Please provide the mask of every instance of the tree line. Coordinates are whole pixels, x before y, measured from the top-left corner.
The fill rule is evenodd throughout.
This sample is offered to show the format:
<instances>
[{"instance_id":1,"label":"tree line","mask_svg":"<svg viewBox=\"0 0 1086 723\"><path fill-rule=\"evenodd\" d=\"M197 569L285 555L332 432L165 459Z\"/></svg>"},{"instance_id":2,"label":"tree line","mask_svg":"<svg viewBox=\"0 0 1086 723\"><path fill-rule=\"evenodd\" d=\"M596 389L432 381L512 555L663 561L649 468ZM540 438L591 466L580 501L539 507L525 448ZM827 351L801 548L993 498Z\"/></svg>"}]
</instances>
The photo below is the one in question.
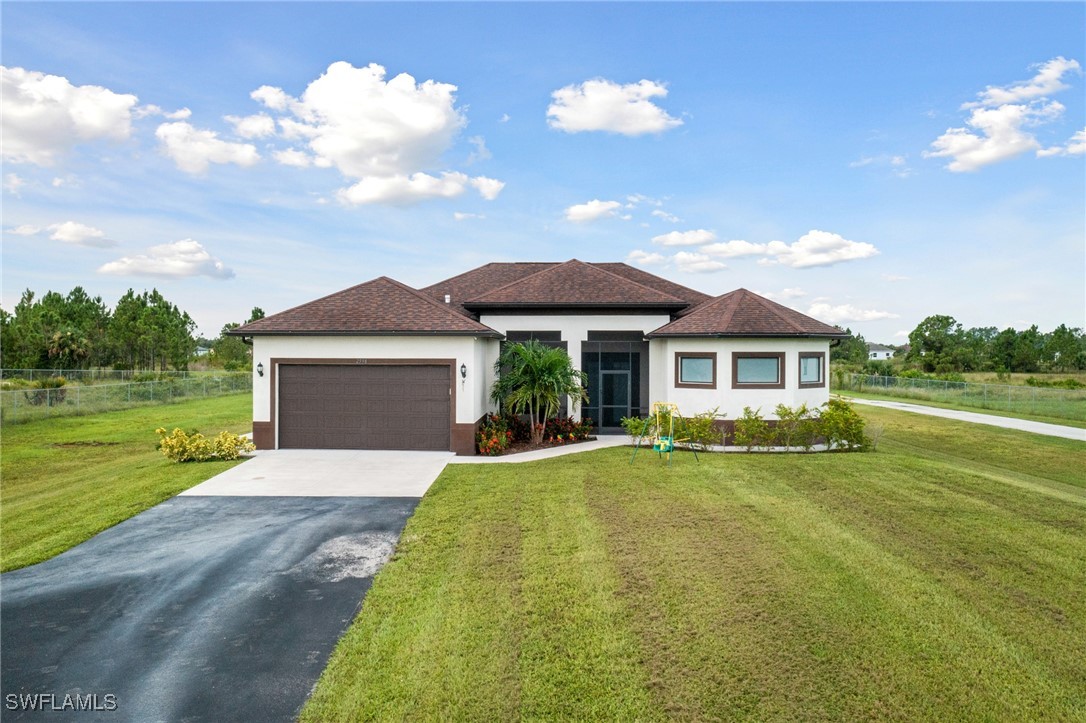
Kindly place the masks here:
<instances>
[{"instance_id":1,"label":"tree line","mask_svg":"<svg viewBox=\"0 0 1086 723\"><path fill-rule=\"evenodd\" d=\"M976 371L1036 373L1086 370L1086 335L1081 328L1071 328L1064 323L1047 333L1042 333L1036 324L1020 332L1013 328L981 327L965 328L953 317L946 315L932 315L923 320L909 335L909 344L899 349L894 359L902 359L905 366L926 372L939 374ZM831 360L865 365L869 362L867 347L863 336L844 329L850 336L831 349Z\"/></svg>"},{"instance_id":2,"label":"tree line","mask_svg":"<svg viewBox=\"0 0 1086 723\"><path fill-rule=\"evenodd\" d=\"M11 314L0 308L0 354L3 368L56 369L108 368L138 370L187 369L197 349L198 340L193 336L196 325L188 313L169 301L156 289L139 293L130 288L110 310L100 296L91 297L80 285L66 295L51 291L38 298L32 290L26 290Z\"/></svg>"}]
</instances>

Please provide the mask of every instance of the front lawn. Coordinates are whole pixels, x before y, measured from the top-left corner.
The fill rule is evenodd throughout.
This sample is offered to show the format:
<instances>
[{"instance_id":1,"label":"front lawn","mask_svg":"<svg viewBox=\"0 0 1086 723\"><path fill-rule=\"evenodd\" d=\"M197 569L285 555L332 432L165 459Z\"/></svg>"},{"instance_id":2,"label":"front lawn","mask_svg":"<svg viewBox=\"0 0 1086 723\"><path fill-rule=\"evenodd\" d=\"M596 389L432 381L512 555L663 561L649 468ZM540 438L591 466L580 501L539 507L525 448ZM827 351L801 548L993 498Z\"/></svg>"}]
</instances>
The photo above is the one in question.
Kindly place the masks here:
<instances>
[{"instance_id":1,"label":"front lawn","mask_svg":"<svg viewBox=\"0 0 1086 723\"><path fill-rule=\"evenodd\" d=\"M1082 720L1086 715L1086 479L1086 444L887 410L862 408L863 415L883 430L877 454L704 455L700 464L681 452L668 470L652 455L639 455L635 466L621 447L522 465L450 465L420 504L393 559L376 578L361 613L336 650L302 716L303 720L423 719L717 719Z\"/></svg>"},{"instance_id":2,"label":"front lawn","mask_svg":"<svg viewBox=\"0 0 1086 723\"><path fill-rule=\"evenodd\" d=\"M4 426L0 467L0 549L3 572L45 560L140 512L238 463L216 462L178 465L167 461L157 449L156 427L195 429L211 434L224 430L240 433L251 431L252 394L237 394L93 415L60 417Z\"/></svg>"}]
</instances>

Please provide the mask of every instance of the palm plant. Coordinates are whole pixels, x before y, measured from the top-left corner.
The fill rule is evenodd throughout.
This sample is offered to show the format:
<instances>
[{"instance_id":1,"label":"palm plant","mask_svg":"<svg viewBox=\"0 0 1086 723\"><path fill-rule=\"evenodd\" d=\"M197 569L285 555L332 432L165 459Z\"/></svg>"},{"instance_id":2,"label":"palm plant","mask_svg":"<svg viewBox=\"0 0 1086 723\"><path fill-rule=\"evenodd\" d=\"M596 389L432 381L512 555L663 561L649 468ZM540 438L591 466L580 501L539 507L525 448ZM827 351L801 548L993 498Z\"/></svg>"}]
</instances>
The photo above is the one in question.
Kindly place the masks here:
<instances>
[{"instance_id":1,"label":"palm plant","mask_svg":"<svg viewBox=\"0 0 1086 723\"><path fill-rule=\"evenodd\" d=\"M546 420L558 413L563 397L571 397L574 408L583 401L588 401L584 386L588 382L585 373L574 369L569 355L562 349L547 346L535 340L505 344L495 365L497 380L493 386L491 396L494 401L513 413L527 413L531 421L531 436L533 444L540 444L544 436Z\"/></svg>"}]
</instances>

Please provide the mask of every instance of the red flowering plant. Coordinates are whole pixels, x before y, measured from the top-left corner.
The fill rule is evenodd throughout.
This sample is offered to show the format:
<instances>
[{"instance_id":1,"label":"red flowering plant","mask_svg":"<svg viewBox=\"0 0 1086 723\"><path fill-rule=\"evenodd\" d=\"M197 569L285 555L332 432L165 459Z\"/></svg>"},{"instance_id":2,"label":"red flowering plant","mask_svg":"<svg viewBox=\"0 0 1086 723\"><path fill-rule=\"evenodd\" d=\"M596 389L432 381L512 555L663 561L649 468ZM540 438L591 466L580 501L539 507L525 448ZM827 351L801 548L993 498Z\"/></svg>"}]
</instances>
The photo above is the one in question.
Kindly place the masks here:
<instances>
[{"instance_id":1,"label":"red flowering plant","mask_svg":"<svg viewBox=\"0 0 1086 723\"><path fill-rule=\"evenodd\" d=\"M546 425L548 442L557 443L565 443L586 440L590 435L593 420L587 418L578 422L571 418L560 418L556 417L549 420Z\"/></svg>"},{"instance_id":2,"label":"red flowering plant","mask_svg":"<svg viewBox=\"0 0 1086 723\"><path fill-rule=\"evenodd\" d=\"M494 413L486 416L482 425L476 436L477 449L481 455L494 456L498 455L508 448L513 440L513 432L507 428L506 420Z\"/></svg>"}]
</instances>

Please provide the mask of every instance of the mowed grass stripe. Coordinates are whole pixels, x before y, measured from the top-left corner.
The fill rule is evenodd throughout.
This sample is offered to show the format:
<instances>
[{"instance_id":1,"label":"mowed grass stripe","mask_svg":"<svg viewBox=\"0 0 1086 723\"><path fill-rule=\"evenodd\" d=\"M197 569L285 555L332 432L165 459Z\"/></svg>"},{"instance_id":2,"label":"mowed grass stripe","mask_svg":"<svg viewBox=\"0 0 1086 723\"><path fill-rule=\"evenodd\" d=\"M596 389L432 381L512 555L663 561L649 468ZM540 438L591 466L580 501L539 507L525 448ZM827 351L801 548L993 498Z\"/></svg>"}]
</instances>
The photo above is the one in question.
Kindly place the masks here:
<instances>
[{"instance_id":1,"label":"mowed grass stripe","mask_svg":"<svg viewBox=\"0 0 1086 723\"><path fill-rule=\"evenodd\" d=\"M440 719L444 711L455 710L462 719L487 720L510 719L519 709L520 598L522 533L520 526L521 490L512 486L494 488L470 474L454 481L442 476L421 503L405 529L395 556L384 568L390 573L377 576L365 599L362 613L337 647L313 697L303 711L302 720L367 720Z\"/></svg>"},{"instance_id":2,"label":"mowed grass stripe","mask_svg":"<svg viewBox=\"0 0 1086 723\"><path fill-rule=\"evenodd\" d=\"M1081 474L1086 446L1022 433L987 435L985 426L962 432L956 422L878 410L885 431L879 453L863 455L706 455L699 464L680 454L669 469L651 454L630 466L628 449L605 450L525 465L449 466L410 523L399 557L382 571L349 637L343 640L304 715L310 720L376 718L422 719L935 720L1086 719L1086 685L1079 660L1086 646L1082 506L1065 481ZM464 695L448 695L444 664L461 676ZM405 576L407 562L431 572L430 576ZM1010 444L1014 451L985 456L985 448ZM374 701L369 709L340 704L359 699ZM392 660L392 672L372 672Z\"/></svg>"}]
</instances>

